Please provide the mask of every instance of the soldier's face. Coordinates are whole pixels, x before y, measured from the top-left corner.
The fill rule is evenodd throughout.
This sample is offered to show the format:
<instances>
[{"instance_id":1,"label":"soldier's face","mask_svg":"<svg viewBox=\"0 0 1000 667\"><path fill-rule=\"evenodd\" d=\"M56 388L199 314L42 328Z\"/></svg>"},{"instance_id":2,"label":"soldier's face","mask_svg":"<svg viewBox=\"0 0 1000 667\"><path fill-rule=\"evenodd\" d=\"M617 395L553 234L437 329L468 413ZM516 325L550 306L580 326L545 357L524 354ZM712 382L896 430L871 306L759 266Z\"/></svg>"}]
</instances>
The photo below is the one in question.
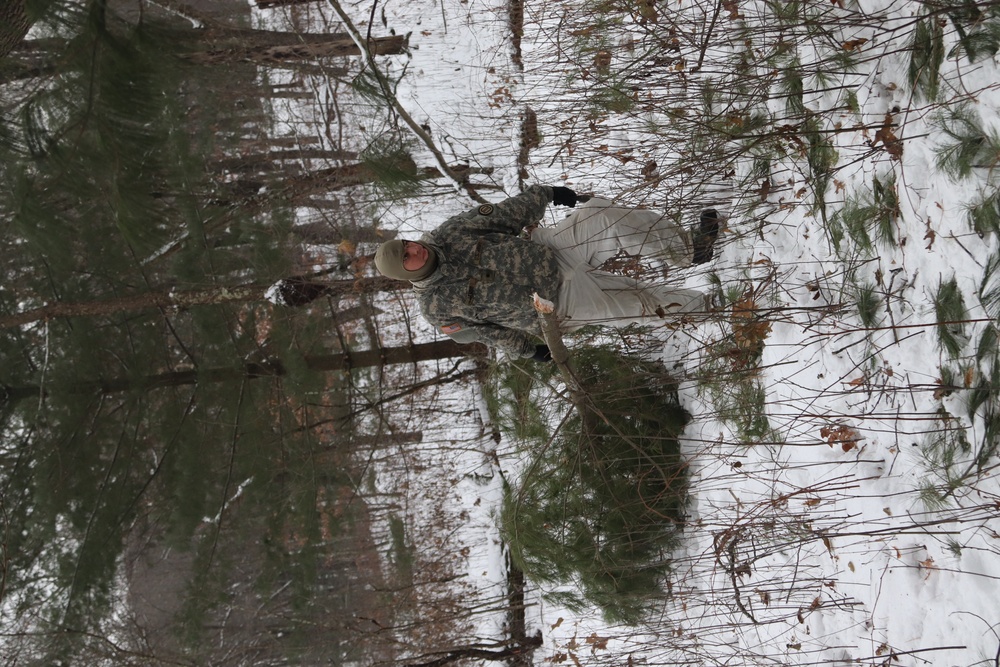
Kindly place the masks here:
<instances>
[{"instance_id":1,"label":"soldier's face","mask_svg":"<svg viewBox=\"0 0 1000 667\"><path fill-rule=\"evenodd\" d=\"M409 271L416 271L422 268L428 260L429 254L428 249L420 243L408 241L405 241L402 259L403 268Z\"/></svg>"}]
</instances>

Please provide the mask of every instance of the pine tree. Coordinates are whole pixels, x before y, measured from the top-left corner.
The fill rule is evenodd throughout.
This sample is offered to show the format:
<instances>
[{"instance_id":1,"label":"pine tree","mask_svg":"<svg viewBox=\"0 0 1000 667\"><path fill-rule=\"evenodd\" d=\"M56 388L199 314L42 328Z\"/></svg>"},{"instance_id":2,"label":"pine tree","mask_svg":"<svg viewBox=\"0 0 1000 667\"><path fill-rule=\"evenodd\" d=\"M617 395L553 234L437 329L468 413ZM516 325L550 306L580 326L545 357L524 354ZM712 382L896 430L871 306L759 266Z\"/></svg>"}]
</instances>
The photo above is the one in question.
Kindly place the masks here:
<instances>
[{"instance_id":1,"label":"pine tree","mask_svg":"<svg viewBox=\"0 0 1000 667\"><path fill-rule=\"evenodd\" d=\"M28 637L46 637L29 651L40 664L100 651L100 628L109 621L115 581L128 537L137 525L155 526L157 537L179 549L193 549L196 563L192 618L212 618L227 584L226 563L250 534L269 545L285 545L290 534L314 537L319 529L317 498L349 480L346 470L317 470L316 457L329 448L333 423L346 451L354 433L354 383L344 372L348 365L383 364L395 353L376 349L367 358L334 333L328 317L304 317L258 301L263 286L293 273L292 216L286 197L235 206L213 167L244 139L245 110L218 100L243 88L243 108L260 104L254 65L198 63L153 19L130 23L103 2L55 4L41 20L62 52L28 94L3 98L7 133L0 142L0 212L6 225L0 243L5 274L0 289L0 372L0 447L6 606L30 612ZM294 604L310 609L320 553L266 552L259 578L294 571ZM449 344L433 353L451 356L468 351ZM402 349L408 364L425 348ZM330 298L353 305L357 291ZM245 298L227 298L249 285Z\"/></svg>"}]
</instances>

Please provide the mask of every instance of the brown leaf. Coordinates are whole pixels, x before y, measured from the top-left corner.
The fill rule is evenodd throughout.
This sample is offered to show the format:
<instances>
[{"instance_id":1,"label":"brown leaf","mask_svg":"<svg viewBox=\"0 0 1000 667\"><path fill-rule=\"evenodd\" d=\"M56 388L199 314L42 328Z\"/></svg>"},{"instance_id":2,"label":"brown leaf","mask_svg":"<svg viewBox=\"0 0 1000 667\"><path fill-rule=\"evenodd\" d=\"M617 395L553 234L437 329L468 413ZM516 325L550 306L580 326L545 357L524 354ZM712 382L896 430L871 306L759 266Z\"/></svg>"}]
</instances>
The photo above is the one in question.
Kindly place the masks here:
<instances>
[{"instance_id":1,"label":"brown leaf","mask_svg":"<svg viewBox=\"0 0 1000 667\"><path fill-rule=\"evenodd\" d=\"M638 6L640 18L640 24L648 23L657 23L658 19L658 14L654 0L638 0Z\"/></svg>"},{"instance_id":2,"label":"brown leaf","mask_svg":"<svg viewBox=\"0 0 1000 667\"><path fill-rule=\"evenodd\" d=\"M928 240L928 242L925 249L929 250L932 248L933 244L936 239L936 235L935 231L928 226L927 231L924 236L924 240Z\"/></svg>"},{"instance_id":3,"label":"brown leaf","mask_svg":"<svg viewBox=\"0 0 1000 667\"><path fill-rule=\"evenodd\" d=\"M761 183L758 193L761 201L766 201L768 195L771 188L771 183L769 179L764 179Z\"/></svg>"},{"instance_id":4,"label":"brown leaf","mask_svg":"<svg viewBox=\"0 0 1000 667\"><path fill-rule=\"evenodd\" d=\"M605 74L610 71L610 67L612 62L612 56L611 52L605 49L599 49L594 58L594 66L600 73Z\"/></svg>"},{"instance_id":5,"label":"brown leaf","mask_svg":"<svg viewBox=\"0 0 1000 667\"><path fill-rule=\"evenodd\" d=\"M884 118L882 127L876 132L872 143L873 147L881 141L885 150L889 154L891 159L900 159L903 152L903 144L895 135L892 128L893 124L893 119L892 114L887 113Z\"/></svg>"},{"instance_id":6,"label":"brown leaf","mask_svg":"<svg viewBox=\"0 0 1000 667\"><path fill-rule=\"evenodd\" d=\"M843 46L844 50L849 51L853 51L857 49L866 43L869 40L865 38L859 38L859 39L844 41Z\"/></svg>"},{"instance_id":7,"label":"brown leaf","mask_svg":"<svg viewBox=\"0 0 1000 667\"><path fill-rule=\"evenodd\" d=\"M742 14L739 11L737 0L723 0L722 6L729 14L728 18L732 20L738 20L744 18Z\"/></svg>"}]
</instances>

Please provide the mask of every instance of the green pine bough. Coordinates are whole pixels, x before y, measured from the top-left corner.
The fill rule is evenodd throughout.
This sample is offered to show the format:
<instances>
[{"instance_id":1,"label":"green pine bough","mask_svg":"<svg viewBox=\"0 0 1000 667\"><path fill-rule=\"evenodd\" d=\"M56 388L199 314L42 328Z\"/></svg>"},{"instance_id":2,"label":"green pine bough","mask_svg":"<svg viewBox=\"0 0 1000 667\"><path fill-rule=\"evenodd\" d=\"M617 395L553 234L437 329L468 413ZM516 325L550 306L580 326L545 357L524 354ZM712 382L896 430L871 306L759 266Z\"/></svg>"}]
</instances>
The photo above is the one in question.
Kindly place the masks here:
<instances>
[{"instance_id":1,"label":"green pine bough","mask_svg":"<svg viewBox=\"0 0 1000 667\"><path fill-rule=\"evenodd\" d=\"M559 589L546 596L575 610L595 605L610 622L639 624L648 609L664 596L665 580L671 569L671 550L680 544L688 486L687 473L677 438L691 417L678 402L676 386L660 365L620 356L610 350L586 349L574 354L572 370L583 398L551 439L537 449L519 481L507 489L500 520L514 562L534 583Z\"/></svg>"}]
</instances>

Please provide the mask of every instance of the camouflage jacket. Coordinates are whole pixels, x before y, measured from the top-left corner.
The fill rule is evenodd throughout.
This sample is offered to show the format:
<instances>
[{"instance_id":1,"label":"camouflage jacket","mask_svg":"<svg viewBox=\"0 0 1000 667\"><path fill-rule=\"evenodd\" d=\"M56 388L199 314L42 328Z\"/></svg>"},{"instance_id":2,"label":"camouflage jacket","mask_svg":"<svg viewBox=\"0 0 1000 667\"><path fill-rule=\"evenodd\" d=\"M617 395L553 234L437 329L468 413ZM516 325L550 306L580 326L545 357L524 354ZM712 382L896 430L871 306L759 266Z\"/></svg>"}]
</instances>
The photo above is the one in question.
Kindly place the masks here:
<instances>
[{"instance_id":1,"label":"camouflage jacket","mask_svg":"<svg viewBox=\"0 0 1000 667\"><path fill-rule=\"evenodd\" d=\"M532 356L538 341L531 337L540 335L538 316L532 305L532 292L553 301L559 296L560 276L554 252L543 245L518 237L523 228L540 221L552 197L551 187L534 185L521 194L494 205L486 204L449 219L434 231L423 236L419 241L435 249L439 267L430 277L413 283L424 317L442 332L461 343L478 341L518 357Z\"/></svg>"}]
</instances>

